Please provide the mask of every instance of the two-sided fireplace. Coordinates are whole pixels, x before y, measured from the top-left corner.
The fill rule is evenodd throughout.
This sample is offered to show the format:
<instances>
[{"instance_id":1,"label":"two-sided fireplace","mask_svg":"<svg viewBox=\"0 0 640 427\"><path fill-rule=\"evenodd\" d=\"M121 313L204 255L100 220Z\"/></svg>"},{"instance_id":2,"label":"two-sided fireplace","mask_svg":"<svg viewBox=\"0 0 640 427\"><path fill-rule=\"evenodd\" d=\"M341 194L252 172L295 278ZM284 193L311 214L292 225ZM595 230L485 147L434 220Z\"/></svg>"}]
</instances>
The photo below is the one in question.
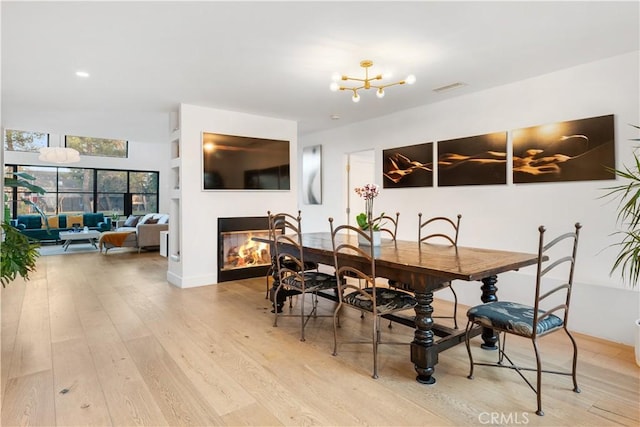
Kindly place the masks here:
<instances>
[{"instance_id":1,"label":"two-sided fireplace","mask_svg":"<svg viewBox=\"0 0 640 427\"><path fill-rule=\"evenodd\" d=\"M264 217L242 217L218 218L218 282L236 280L266 275L271 265L270 245L253 241L252 237L268 237L268 217Z\"/></svg>"}]
</instances>

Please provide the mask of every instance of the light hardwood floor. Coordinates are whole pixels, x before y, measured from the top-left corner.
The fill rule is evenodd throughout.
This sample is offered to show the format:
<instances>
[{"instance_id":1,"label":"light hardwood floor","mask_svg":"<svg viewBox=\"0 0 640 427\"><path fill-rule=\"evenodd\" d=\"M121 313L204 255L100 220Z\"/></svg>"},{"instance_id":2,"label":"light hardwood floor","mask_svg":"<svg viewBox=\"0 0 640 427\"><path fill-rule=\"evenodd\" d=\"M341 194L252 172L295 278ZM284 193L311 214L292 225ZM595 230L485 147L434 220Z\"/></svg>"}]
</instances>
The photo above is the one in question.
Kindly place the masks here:
<instances>
[{"instance_id":1,"label":"light hardwood floor","mask_svg":"<svg viewBox=\"0 0 640 427\"><path fill-rule=\"evenodd\" d=\"M41 257L31 282L18 280L2 290L2 338L1 357L2 425L83 425L291 425L383 425L390 426L415 425L452 426L503 424L541 426L639 426L639 369L635 366L632 348L578 335L580 395L571 391L570 377L547 375L543 378L543 418L535 415L535 394L511 371L477 367L474 381L467 379L468 358L463 344L441 353L436 372L437 383L431 387L416 383L408 346L380 346L380 379L371 379L371 346L342 346L337 357L332 357L332 322L328 317L309 322L306 342L299 342L299 320L284 317L274 329L268 301L264 297L264 278L182 290L166 283L166 259L155 253L120 253L113 251L108 254L79 254ZM546 366L567 367L570 362L569 341L560 333L540 340ZM341 336L367 335L370 319L361 320L359 314L347 309L342 321ZM389 338L411 341L413 330L397 325L390 329L382 331ZM509 344L515 356L530 356L530 342L512 339ZM479 349L475 338L474 353L478 358L493 358L496 354ZM323 299L321 309L328 313L334 305ZM436 300L436 308L446 309L447 303ZM463 308L460 321L465 325Z\"/></svg>"}]
</instances>

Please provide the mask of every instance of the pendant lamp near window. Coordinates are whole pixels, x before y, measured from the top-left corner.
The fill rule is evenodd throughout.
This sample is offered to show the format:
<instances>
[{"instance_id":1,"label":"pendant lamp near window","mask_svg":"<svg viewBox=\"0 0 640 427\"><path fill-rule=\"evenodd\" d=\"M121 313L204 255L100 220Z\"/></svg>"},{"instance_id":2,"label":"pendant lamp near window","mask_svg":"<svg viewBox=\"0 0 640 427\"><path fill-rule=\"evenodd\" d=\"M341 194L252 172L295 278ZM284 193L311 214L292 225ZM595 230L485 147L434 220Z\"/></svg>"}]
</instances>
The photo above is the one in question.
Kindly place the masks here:
<instances>
[{"instance_id":1,"label":"pendant lamp near window","mask_svg":"<svg viewBox=\"0 0 640 427\"><path fill-rule=\"evenodd\" d=\"M80 156L78 151L72 148L64 147L44 147L39 150L40 151L39 160L46 162L62 164L75 163L80 161Z\"/></svg>"}]
</instances>

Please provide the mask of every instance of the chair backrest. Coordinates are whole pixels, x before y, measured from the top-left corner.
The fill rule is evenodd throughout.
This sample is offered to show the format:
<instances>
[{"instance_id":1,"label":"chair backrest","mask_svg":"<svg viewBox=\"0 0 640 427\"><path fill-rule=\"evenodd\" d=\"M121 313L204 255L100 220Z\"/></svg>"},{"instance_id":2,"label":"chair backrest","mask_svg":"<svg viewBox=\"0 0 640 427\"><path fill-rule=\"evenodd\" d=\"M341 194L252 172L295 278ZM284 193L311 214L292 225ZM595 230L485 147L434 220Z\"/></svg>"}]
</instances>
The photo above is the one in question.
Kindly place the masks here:
<instances>
[{"instance_id":1,"label":"chair backrest","mask_svg":"<svg viewBox=\"0 0 640 427\"><path fill-rule=\"evenodd\" d=\"M292 274L297 276L301 281L305 281L301 273L304 269L304 252L302 249L302 235L300 210L297 216L292 215L288 213L282 213L272 214L269 210L268 215L270 239L274 241L274 249L276 260L276 264L279 278L281 279ZM288 249L285 254L282 245L284 244L288 245ZM286 258L287 262L283 262Z\"/></svg>"},{"instance_id":2,"label":"chair backrest","mask_svg":"<svg viewBox=\"0 0 640 427\"><path fill-rule=\"evenodd\" d=\"M302 211L298 210L297 217L291 214L282 212L283 213L273 213L270 211L267 212L268 222L269 239L274 240L276 234L283 234L285 231L284 227L285 223L284 219L295 222L299 216L301 219L301 212Z\"/></svg>"},{"instance_id":3,"label":"chair backrest","mask_svg":"<svg viewBox=\"0 0 640 427\"><path fill-rule=\"evenodd\" d=\"M573 282L579 234L581 227L581 223L575 223L575 231L564 233L545 244L545 226L539 226L539 243L533 320L533 324L536 325L552 314L564 319L564 325L567 325ZM553 270L555 278L562 273L566 274L566 281L545 292L542 288L544 276ZM552 307L543 310L540 303L547 298L551 300ZM533 332L535 338L537 327Z\"/></svg>"},{"instance_id":4,"label":"chair backrest","mask_svg":"<svg viewBox=\"0 0 640 427\"><path fill-rule=\"evenodd\" d=\"M352 289L360 292L363 298L372 300L375 311L376 303L376 298L375 291L371 294L364 292L363 288L375 288L375 264L373 238L373 232L371 228L364 231L357 227L346 225L334 226L333 218L329 218L334 259L335 274L338 280L338 295L342 298L346 289ZM357 268L343 263L342 257L357 255L362 257L364 261L361 268ZM346 236L354 234L359 235L367 241L369 245L364 245L357 243L357 239L348 240ZM354 284L350 284L346 278L356 279ZM362 285L364 281L364 287Z\"/></svg>"},{"instance_id":5,"label":"chair backrest","mask_svg":"<svg viewBox=\"0 0 640 427\"><path fill-rule=\"evenodd\" d=\"M419 213L418 230L418 242L421 247L424 242L438 239L447 241L452 245L457 247L460 224L462 214L458 214L456 221L442 216L429 218L423 222L422 217L422 213Z\"/></svg>"},{"instance_id":6,"label":"chair backrest","mask_svg":"<svg viewBox=\"0 0 640 427\"><path fill-rule=\"evenodd\" d=\"M386 233L391 237L394 242L396 241L398 225L399 217L400 213L396 211L395 218L388 215L382 214L371 222L380 224L379 229L381 233Z\"/></svg>"}]
</instances>

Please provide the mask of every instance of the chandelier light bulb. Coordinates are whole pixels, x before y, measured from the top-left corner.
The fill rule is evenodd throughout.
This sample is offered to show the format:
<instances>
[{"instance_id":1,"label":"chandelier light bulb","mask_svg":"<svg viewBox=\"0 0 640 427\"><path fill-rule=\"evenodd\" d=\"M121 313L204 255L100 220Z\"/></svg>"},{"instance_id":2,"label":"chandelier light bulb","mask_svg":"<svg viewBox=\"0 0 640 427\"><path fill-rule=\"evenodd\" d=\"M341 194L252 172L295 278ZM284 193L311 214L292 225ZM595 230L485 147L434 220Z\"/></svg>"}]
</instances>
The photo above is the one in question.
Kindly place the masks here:
<instances>
[{"instance_id":1,"label":"chandelier light bulb","mask_svg":"<svg viewBox=\"0 0 640 427\"><path fill-rule=\"evenodd\" d=\"M360 100L360 96L356 93L355 92L352 98L352 100L354 103L358 103Z\"/></svg>"},{"instance_id":2,"label":"chandelier light bulb","mask_svg":"<svg viewBox=\"0 0 640 427\"><path fill-rule=\"evenodd\" d=\"M338 83L334 81L330 85L330 90L334 92L337 91L338 91L339 87Z\"/></svg>"},{"instance_id":3,"label":"chandelier light bulb","mask_svg":"<svg viewBox=\"0 0 640 427\"><path fill-rule=\"evenodd\" d=\"M415 83L416 81L416 79L415 75L410 75L405 79L406 83L410 85Z\"/></svg>"},{"instance_id":4,"label":"chandelier light bulb","mask_svg":"<svg viewBox=\"0 0 640 427\"><path fill-rule=\"evenodd\" d=\"M381 88L377 90L376 95L379 98L383 98L385 95L385 93L383 89Z\"/></svg>"},{"instance_id":5,"label":"chandelier light bulb","mask_svg":"<svg viewBox=\"0 0 640 427\"><path fill-rule=\"evenodd\" d=\"M342 79L342 76L338 73L336 72L332 74L332 81L336 82Z\"/></svg>"}]
</instances>

